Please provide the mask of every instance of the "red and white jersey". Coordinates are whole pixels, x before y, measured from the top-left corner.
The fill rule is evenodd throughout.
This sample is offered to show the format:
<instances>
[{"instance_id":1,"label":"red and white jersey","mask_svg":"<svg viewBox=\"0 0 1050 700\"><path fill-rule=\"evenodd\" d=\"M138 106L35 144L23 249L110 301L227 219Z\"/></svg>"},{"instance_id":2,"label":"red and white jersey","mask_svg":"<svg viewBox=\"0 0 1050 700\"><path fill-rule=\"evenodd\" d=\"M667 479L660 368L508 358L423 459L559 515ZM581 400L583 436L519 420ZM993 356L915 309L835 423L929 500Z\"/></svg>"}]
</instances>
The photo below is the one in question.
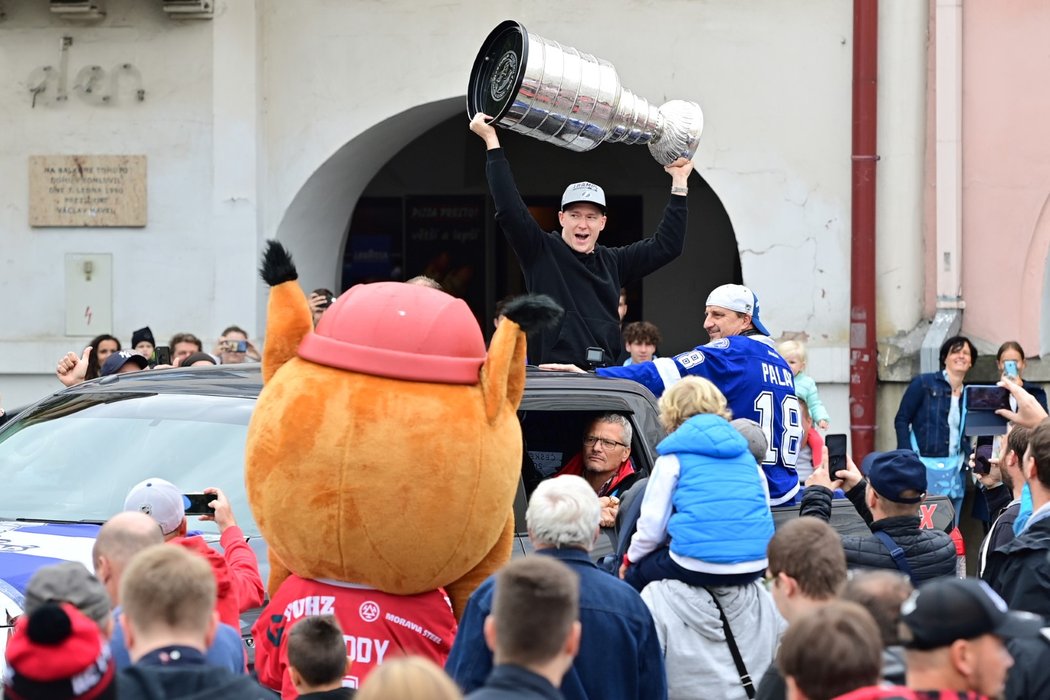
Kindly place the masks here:
<instances>
[{"instance_id":1,"label":"red and white jersey","mask_svg":"<svg viewBox=\"0 0 1050 700\"><path fill-rule=\"evenodd\" d=\"M253 627L256 673L261 684L280 692L284 700L298 697L287 670L286 637L292 626L301 618L316 615L335 615L343 629L350 670L343 683L344 687L357 688L373 667L398 656L421 655L443 667L452 645L457 626L448 597L442 589L411 596L400 596L338 582L303 579L291 574L282 584Z\"/></svg>"}]
</instances>

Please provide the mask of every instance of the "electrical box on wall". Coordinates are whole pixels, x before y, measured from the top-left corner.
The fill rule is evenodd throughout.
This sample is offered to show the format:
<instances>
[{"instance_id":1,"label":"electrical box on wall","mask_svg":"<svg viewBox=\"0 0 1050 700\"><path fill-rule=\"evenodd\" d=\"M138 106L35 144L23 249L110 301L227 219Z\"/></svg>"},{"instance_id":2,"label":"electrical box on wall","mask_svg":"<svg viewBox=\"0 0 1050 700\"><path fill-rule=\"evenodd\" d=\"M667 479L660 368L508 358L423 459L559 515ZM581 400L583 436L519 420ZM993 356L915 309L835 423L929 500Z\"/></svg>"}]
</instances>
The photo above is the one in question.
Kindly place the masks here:
<instances>
[{"instance_id":1,"label":"electrical box on wall","mask_svg":"<svg viewBox=\"0 0 1050 700\"><path fill-rule=\"evenodd\" d=\"M66 316L65 333L69 336L93 336L112 333L112 254L68 253L65 257L65 300Z\"/></svg>"}]
</instances>

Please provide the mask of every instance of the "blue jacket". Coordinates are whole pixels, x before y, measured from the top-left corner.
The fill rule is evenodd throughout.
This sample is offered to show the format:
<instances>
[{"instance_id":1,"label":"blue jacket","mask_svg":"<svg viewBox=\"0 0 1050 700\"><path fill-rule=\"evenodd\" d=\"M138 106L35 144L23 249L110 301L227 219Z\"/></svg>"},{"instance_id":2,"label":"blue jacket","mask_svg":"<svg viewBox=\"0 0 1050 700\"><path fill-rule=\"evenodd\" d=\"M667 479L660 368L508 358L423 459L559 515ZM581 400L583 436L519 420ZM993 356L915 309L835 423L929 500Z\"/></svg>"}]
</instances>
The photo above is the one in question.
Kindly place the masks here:
<instances>
[{"instance_id":1,"label":"blue jacket","mask_svg":"<svg viewBox=\"0 0 1050 700\"><path fill-rule=\"evenodd\" d=\"M651 614L638 593L626 583L596 567L586 551L575 549L542 549L533 554L552 556L567 565L580 576L580 616L582 635L579 652L560 686L566 700L667 700L667 689L662 651ZM452 650L446 664L446 670L466 693L483 686L492 668L492 655L483 638L483 624L492 607L495 577L489 577L471 596L462 617Z\"/></svg>"},{"instance_id":2,"label":"blue jacket","mask_svg":"<svg viewBox=\"0 0 1050 700\"><path fill-rule=\"evenodd\" d=\"M710 414L701 414L692 417L656 446L660 456L676 455L679 463L679 478L672 496L674 511L668 522L672 553L706 563L741 566L747 571L766 567L766 548L775 531L764 477L741 434L722 417Z\"/></svg>"},{"instance_id":3,"label":"blue jacket","mask_svg":"<svg viewBox=\"0 0 1050 700\"><path fill-rule=\"evenodd\" d=\"M710 380L724 394L734 418L750 418L761 425L771 447L761 465L766 476L772 506L792 502L800 488L795 466L804 438L798 401L795 392L791 370L766 335L739 335L719 339L672 357L665 357L625 367L600 367L595 370L597 375L631 379L644 385L658 397L675 382L686 376L698 376Z\"/></svg>"},{"instance_id":4,"label":"blue jacket","mask_svg":"<svg viewBox=\"0 0 1050 700\"><path fill-rule=\"evenodd\" d=\"M943 457L949 455L950 430L948 424L948 417L951 405L952 393L951 387L940 371L917 375L909 385L902 398L894 422L897 442L896 449L912 449L909 432L914 433L920 454L925 457Z\"/></svg>"}]
</instances>

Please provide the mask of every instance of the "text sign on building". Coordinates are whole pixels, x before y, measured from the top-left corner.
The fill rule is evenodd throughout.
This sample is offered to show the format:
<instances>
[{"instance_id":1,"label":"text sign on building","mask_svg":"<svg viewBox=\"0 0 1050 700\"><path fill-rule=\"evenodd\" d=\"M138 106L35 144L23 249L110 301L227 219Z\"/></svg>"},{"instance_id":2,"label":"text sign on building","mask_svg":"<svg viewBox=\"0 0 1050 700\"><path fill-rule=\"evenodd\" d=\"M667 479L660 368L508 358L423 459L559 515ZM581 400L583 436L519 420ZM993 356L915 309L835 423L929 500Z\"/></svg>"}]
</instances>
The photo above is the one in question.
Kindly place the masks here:
<instances>
[{"instance_id":1,"label":"text sign on building","mask_svg":"<svg viewBox=\"0 0 1050 700\"><path fill-rule=\"evenodd\" d=\"M29 156L29 225L36 227L141 227L147 224L146 156L118 155L71 155L67 156Z\"/></svg>"}]
</instances>

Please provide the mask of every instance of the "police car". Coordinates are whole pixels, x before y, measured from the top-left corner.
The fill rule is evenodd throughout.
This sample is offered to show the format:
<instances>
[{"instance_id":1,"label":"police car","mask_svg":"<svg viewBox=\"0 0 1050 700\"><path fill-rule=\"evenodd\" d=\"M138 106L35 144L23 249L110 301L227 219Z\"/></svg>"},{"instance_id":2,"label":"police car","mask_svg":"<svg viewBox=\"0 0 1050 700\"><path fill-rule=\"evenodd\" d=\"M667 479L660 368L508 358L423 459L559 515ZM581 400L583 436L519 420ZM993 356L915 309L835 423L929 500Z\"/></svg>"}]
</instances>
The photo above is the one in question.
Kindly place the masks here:
<instances>
[{"instance_id":1,"label":"police car","mask_svg":"<svg viewBox=\"0 0 1050 700\"><path fill-rule=\"evenodd\" d=\"M258 557L264 581L269 569L264 545L246 499L243 477L243 454L248 422L262 383L258 364L225 367L163 370L109 376L57 392L25 410L0 428L0 587L0 623L8 627L22 609L25 586L38 567L65 560L79 561L92 569L91 550L101 523L120 510L130 487L151 475L166 478L187 492L198 492L211 485L221 488L229 498L235 516ZM190 515L190 528L217 544L219 532L213 522L198 522ZM246 635L257 613L242 618L242 633Z\"/></svg>"},{"instance_id":2,"label":"police car","mask_svg":"<svg viewBox=\"0 0 1050 700\"><path fill-rule=\"evenodd\" d=\"M0 427L0 585L0 623L8 626L21 613L25 586L38 567L64 560L76 560L92 568L91 549L100 524L121 510L128 489L151 475L167 479L189 493L216 485L228 496L235 516L257 556L264 582L268 574L267 547L252 517L243 482L244 445L250 416L262 385L259 365L242 365L158 370L109 376L64 389L38 402ZM543 372L530 368L519 414L525 436L525 462L550 472L576 453L586 423L599 413L616 412L627 416L633 425L632 455L638 468L647 474L655 459L655 445L662 436L653 395L636 382ZM524 515L527 501L523 482L514 505L517 523L516 556L529 552ZM219 534L214 523L194 521L189 525L217 544ZM250 652L250 630L259 610L244 614L240 625ZM614 533L610 537L601 553L610 549Z\"/></svg>"}]
</instances>

